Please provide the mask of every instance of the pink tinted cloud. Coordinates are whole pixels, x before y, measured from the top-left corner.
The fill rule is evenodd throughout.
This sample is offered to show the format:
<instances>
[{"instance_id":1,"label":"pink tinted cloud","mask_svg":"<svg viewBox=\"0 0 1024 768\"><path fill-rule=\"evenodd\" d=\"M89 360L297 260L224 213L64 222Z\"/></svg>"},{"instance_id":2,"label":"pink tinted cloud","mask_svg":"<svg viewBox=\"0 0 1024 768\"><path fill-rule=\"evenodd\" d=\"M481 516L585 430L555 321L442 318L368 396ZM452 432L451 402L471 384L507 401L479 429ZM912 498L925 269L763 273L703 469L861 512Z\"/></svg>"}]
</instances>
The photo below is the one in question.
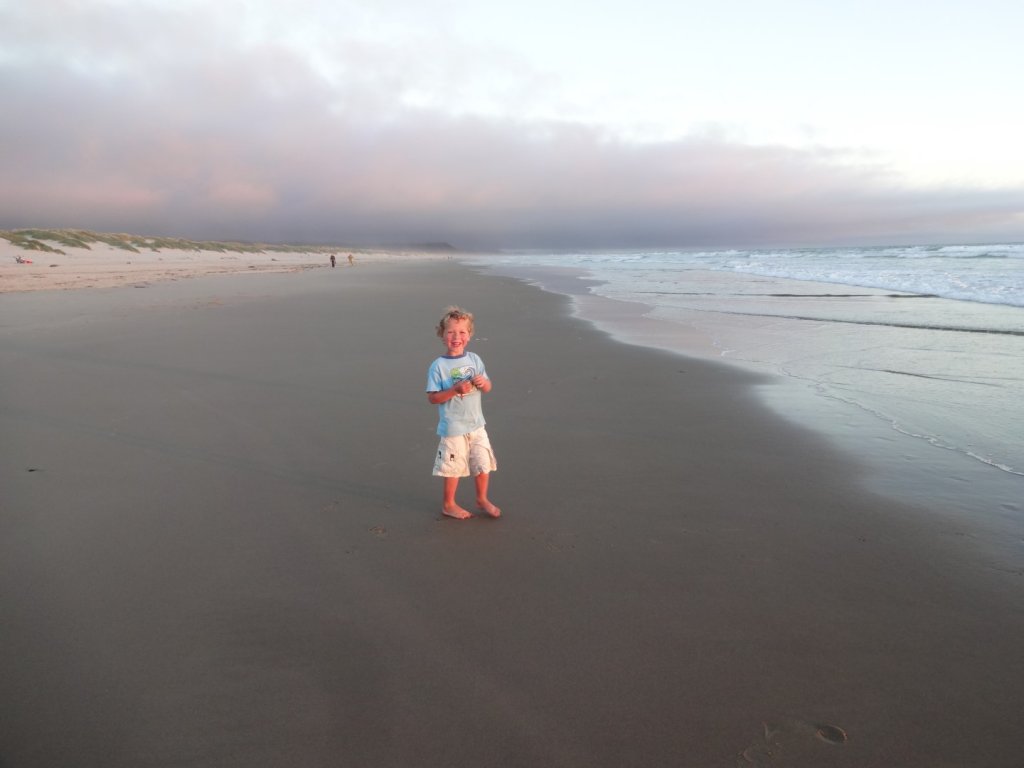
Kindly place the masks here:
<instances>
[{"instance_id":1,"label":"pink tinted cloud","mask_svg":"<svg viewBox=\"0 0 1024 768\"><path fill-rule=\"evenodd\" d=\"M884 169L837 153L751 146L709 137L641 145L616 139L600 129L578 123L455 116L459 109L406 106L401 96L416 80L412 53L365 47L340 53L335 73L325 75L293 50L268 43L191 46L182 19L172 16L150 52L134 43L101 66L82 68L60 60L0 62L0 89L6 96L5 120L0 121L0 227L42 224L90 226L227 239L299 239L336 242L446 240L469 246L727 245L778 242L839 242L854 239L1023 237L1024 190L914 190ZM128 33L142 23L129 15L120 22ZM458 74L439 68L429 76L455 80ZM74 45L102 59L79 38ZM215 39L214 30L198 30L200 37Z\"/></svg>"},{"instance_id":2,"label":"pink tinted cloud","mask_svg":"<svg viewBox=\"0 0 1024 768\"><path fill-rule=\"evenodd\" d=\"M205 196L205 202L209 205L214 206L228 212L239 211L251 214L271 210L278 199L273 187L269 184L248 182L237 180L231 180L220 183L211 184Z\"/></svg>"}]
</instances>

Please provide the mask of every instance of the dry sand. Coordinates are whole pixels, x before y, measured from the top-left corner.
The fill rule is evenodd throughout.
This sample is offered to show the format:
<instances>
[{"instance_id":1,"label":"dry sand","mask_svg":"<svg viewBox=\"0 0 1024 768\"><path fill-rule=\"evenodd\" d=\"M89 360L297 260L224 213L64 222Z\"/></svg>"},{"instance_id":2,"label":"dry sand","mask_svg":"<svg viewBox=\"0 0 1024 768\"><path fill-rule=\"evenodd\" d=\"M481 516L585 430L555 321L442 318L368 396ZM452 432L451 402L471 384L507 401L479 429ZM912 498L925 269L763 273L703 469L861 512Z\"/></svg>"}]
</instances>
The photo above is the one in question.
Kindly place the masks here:
<instances>
[{"instance_id":1,"label":"dry sand","mask_svg":"<svg viewBox=\"0 0 1024 768\"><path fill-rule=\"evenodd\" d=\"M62 253L26 250L0 237L0 293L45 290L131 286L143 287L153 282L203 276L267 272L278 273L330 267L329 252L315 251L304 252L277 251L245 252L206 250L157 249L134 252L101 242L93 242L89 248L71 247L54 242L47 243ZM348 254L352 254L356 266L368 263L417 260L439 260L451 258L447 253L400 250L340 250L336 252L337 268L349 268Z\"/></svg>"},{"instance_id":2,"label":"dry sand","mask_svg":"<svg viewBox=\"0 0 1024 768\"><path fill-rule=\"evenodd\" d=\"M146 289L18 293L0 296L0 616L0 764L7 768L195 766L223 767L682 766L959 766L1011 768L1022 764L1024 597L1020 572L1001 570L970 544L970 530L864 491L856 460L767 413L750 396L751 377L715 365L618 343L569 315L568 300L504 278L486 277L450 263L376 263L361 268L153 283ZM477 310L479 335L470 347L484 357L495 385L484 404L500 465L491 494L506 514L500 521L441 519L439 482L430 476L436 417L423 392L427 364L442 349L431 328L443 306L454 301Z\"/></svg>"}]
</instances>

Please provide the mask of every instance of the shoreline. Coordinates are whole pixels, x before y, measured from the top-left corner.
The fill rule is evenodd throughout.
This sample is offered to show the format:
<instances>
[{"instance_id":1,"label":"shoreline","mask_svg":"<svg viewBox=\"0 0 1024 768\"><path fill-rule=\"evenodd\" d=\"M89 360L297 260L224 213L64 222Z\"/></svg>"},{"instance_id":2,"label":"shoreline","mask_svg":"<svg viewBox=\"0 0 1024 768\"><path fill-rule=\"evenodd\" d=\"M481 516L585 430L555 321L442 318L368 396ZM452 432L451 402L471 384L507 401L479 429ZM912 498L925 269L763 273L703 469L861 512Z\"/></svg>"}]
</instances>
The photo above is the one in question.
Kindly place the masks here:
<instances>
[{"instance_id":1,"label":"shoreline","mask_svg":"<svg viewBox=\"0 0 1024 768\"><path fill-rule=\"evenodd\" d=\"M937 446L924 446L918 436L904 435L872 416L807 394L798 382L730 357L702 325L659 316L650 305L607 297L587 289L604 281L579 268L488 266L486 254L432 251L336 249L338 269L350 269L344 255L352 252L357 266L375 264L396 265L414 262L456 262L484 272L507 277L571 299L572 314L618 342L704 360L738 371L752 371L769 376L753 390L765 407L802 429L812 430L870 468L864 479L867 488L910 503L929 502L955 523L961 519L978 528L988 550L1011 565L1017 561L1015 542L1021 513L1019 474L994 470L981 459L964 462L963 457ZM65 256L27 251L0 238L0 295L95 289L145 288L161 282L199 278L234 278L240 275L283 274L330 268L329 251L274 250L230 253L219 250L180 250L164 248L138 255L99 241L89 249L61 246ZM37 255L32 265L14 264L13 255ZM41 266L51 255L69 270ZM979 498L984 500L985 512L979 512Z\"/></svg>"},{"instance_id":2,"label":"shoreline","mask_svg":"<svg viewBox=\"0 0 1024 768\"><path fill-rule=\"evenodd\" d=\"M1001 768L1019 759L1019 717L1024 701L1018 643L1024 632L1023 576L973 544L974 527L865 490L863 466L829 442L770 413L753 392L761 377L724 365L622 343L573 315L569 298L450 262L394 262L356 269L154 283L149 289L22 293L2 303L0 478L6 493L0 552L0 596L8 651L0 661L0 758L14 766L277 765L452 766L772 765L783 755L790 766L955 765ZM428 475L437 418L423 396L423 375L439 347L431 326L448 302L475 310L478 336L469 347L484 358L496 386L484 406L500 467L490 485L501 521L440 519L438 484Z\"/></svg>"},{"instance_id":3,"label":"shoreline","mask_svg":"<svg viewBox=\"0 0 1024 768\"><path fill-rule=\"evenodd\" d=\"M871 467L869 487L912 503L928 499L951 514L994 527L988 537L995 546L1012 533L1024 510L1019 501L1024 481L1020 473L981 456L958 450L900 427L895 420L833 392L826 392L812 379L795 374L764 356L762 350L751 348L751 337L765 332L758 327L759 318L730 314L724 306L718 314L712 305L700 311L664 311L636 296L626 300L608 294L606 281L583 268L528 265L487 265L484 258L469 262L491 274L504 275L571 299L574 315L620 342L719 363L738 371L754 372L767 378L755 390L759 399L778 416L819 434ZM807 352L807 329L784 317L775 319L778 329L772 333ZM785 283L776 289L808 291L834 289L839 294L843 285ZM865 293L878 293L880 301L891 300L885 291L860 288ZM718 273L707 275L714 282L729 278ZM703 275L690 271L688 278L699 281ZM1007 516L1009 527L1001 525L1000 516ZM992 312L1004 312L1004 307L993 307Z\"/></svg>"}]
</instances>

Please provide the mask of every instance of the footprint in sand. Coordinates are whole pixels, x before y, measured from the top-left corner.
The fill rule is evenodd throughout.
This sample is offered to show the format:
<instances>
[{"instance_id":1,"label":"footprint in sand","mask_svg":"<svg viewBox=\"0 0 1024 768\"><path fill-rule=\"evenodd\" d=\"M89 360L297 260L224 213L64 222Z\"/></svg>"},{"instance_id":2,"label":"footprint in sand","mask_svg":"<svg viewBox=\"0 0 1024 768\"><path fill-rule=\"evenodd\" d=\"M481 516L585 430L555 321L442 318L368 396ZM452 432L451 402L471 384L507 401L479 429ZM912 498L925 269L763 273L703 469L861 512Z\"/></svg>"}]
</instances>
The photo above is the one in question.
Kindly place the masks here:
<instances>
[{"instance_id":1,"label":"footprint in sand","mask_svg":"<svg viewBox=\"0 0 1024 768\"><path fill-rule=\"evenodd\" d=\"M763 736L741 752L737 761L738 768L795 768L799 766L827 766L829 753L836 746L847 742L848 736L842 728L830 724L812 723L796 720L788 720L772 723L763 723Z\"/></svg>"},{"instance_id":2,"label":"footprint in sand","mask_svg":"<svg viewBox=\"0 0 1024 768\"><path fill-rule=\"evenodd\" d=\"M378 537L385 537L389 534L386 528L382 526L373 526L368 530L373 534Z\"/></svg>"},{"instance_id":3,"label":"footprint in sand","mask_svg":"<svg viewBox=\"0 0 1024 768\"><path fill-rule=\"evenodd\" d=\"M828 743L837 744L841 744L846 742L848 738L844 730L836 726L826 724L818 727L815 735L820 739Z\"/></svg>"}]
</instances>

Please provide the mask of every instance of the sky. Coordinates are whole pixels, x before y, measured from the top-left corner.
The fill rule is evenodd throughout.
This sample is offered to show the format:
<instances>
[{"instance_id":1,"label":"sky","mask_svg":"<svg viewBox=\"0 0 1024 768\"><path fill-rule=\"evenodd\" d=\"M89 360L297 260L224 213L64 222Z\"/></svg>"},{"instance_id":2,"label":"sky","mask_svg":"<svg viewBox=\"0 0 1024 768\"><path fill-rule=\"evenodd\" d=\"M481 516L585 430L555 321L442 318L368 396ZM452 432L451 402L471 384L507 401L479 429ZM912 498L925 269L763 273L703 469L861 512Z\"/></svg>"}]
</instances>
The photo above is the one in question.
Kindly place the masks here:
<instances>
[{"instance_id":1,"label":"sky","mask_svg":"<svg viewBox=\"0 0 1024 768\"><path fill-rule=\"evenodd\" d=\"M523 248L733 247L1024 241L1024 99L1019 98L1024 4L1016 0L715 0L505 0L64 0L0 0L0 228L64 227L217 240L375 245L447 242L465 249Z\"/></svg>"}]
</instances>

